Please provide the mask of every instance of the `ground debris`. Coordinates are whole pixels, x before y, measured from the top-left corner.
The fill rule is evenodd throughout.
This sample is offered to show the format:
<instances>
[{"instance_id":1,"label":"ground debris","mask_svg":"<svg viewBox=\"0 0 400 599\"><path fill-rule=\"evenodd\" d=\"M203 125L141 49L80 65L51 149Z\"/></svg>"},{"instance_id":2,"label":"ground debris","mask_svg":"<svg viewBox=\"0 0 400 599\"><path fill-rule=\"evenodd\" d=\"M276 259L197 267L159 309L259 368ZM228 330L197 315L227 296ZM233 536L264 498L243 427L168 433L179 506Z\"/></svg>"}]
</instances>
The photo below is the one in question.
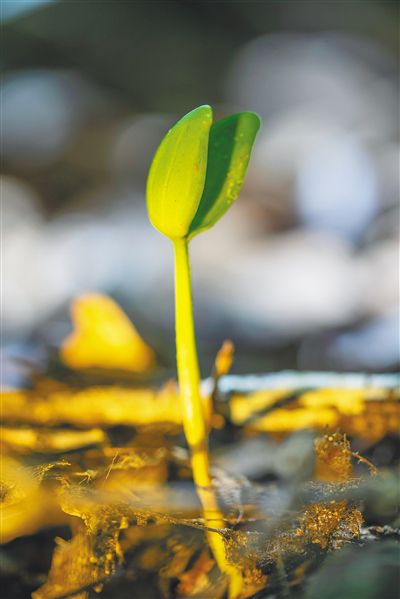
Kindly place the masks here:
<instances>
[{"instance_id":1,"label":"ground debris","mask_svg":"<svg viewBox=\"0 0 400 599\"><path fill-rule=\"evenodd\" d=\"M305 513L300 522L300 526L296 529L295 534L304 538L307 543L315 544L319 545L322 549L338 549L348 542L355 540L359 537L363 518L360 511L346 502L333 502L324 504L316 504L307 508Z\"/></svg>"},{"instance_id":2,"label":"ground debris","mask_svg":"<svg viewBox=\"0 0 400 599\"><path fill-rule=\"evenodd\" d=\"M212 531L223 539L228 562L240 568L244 582L242 598L249 597L267 584L283 584L283 572L290 571L290 585L301 579L301 569L313 557L312 547L328 552L360 539L362 516L357 503L345 494L354 491L361 482L353 474L352 462L356 459L346 436L338 432L315 439L314 478L297 488L296 501L290 500L273 517L273 528L264 525L270 516L256 499L262 492L244 477L234 478L222 470L215 470L215 487L225 514L225 527L216 528L204 519L193 487L183 480L168 481L170 471L183 472L189 466L186 452L169 449L152 439L146 442L144 433L130 439L131 445L113 447L107 444L70 453L67 459L27 466L23 464L24 455L6 460L8 475L2 478L3 511L12 515L5 540L32 533L48 524L68 524L72 532L71 540L58 540L47 581L33 595L34 599L59 599L73 595L84 599L92 589L108 585L118 571L134 577L141 572L158 572L158 587L165 597L177 596L216 599L225 595L227 580L218 568L206 540L206 534ZM171 596L171 584L175 590Z\"/></svg>"},{"instance_id":3,"label":"ground debris","mask_svg":"<svg viewBox=\"0 0 400 599\"><path fill-rule=\"evenodd\" d=\"M9 427L5 426L0 428L0 435L3 451L23 454L42 453L48 454L57 453L64 453L92 446L100 445L104 445L108 443L108 438L105 432L101 428L96 428L80 431L82 430L61 429L63 428L52 429L41 427L38 428L25 426L23 427Z\"/></svg>"},{"instance_id":4,"label":"ground debris","mask_svg":"<svg viewBox=\"0 0 400 599\"><path fill-rule=\"evenodd\" d=\"M205 412L212 426L218 429L222 428L227 418L246 433L266 432L280 438L304 429L335 433L337 429L350 436L375 442L390 434L398 435L400 428L400 397L397 389L383 388L371 388L365 389L349 388L303 390L275 389L247 394L232 393L227 406L224 402L216 402L216 389L214 384L212 402L209 396L203 396ZM170 381L158 390L143 386L121 385L93 385L77 387L69 387L51 379L35 378L32 388L21 390L6 390L1 393L2 409L1 418L3 425L14 430L22 424L25 428L25 436L34 434L27 429L28 425L44 427L72 426L78 428L95 429L99 442L99 428L103 430L114 426L127 426L150 430L161 430L167 434L175 434L181 431L182 421L178 392L175 382ZM219 368L229 368L232 348L229 343L222 351ZM215 382L219 380L219 371L215 369ZM213 413L213 403L216 409Z\"/></svg>"},{"instance_id":5,"label":"ground debris","mask_svg":"<svg viewBox=\"0 0 400 599\"><path fill-rule=\"evenodd\" d=\"M360 541L363 542L378 541L382 539L392 539L400 541L400 528L395 528L388 525L382 526L373 526L365 527L361 528Z\"/></svg>"},{"instance_id":6,"label":"ground debris","mask_svg":"<svg viewBox=\"0 0 400 599\"><path fill-rule=\"evenodd\" d=\"M168 393L165 389L157 392L149 388L135 388L116 386L93 386L79 389L69 388L44 389L39 386L29 390L11 390L2 392L2 421L9 426L19 424L51 427L62 425L71 425L79 428L108 427L121 425L128 426L142 426L166 424L170 428L181 424L181 417L177 393L168 386Z\"/></svg>"},{"instance_id":7,"label":"ground debris","mask_svg":"<svg viewBox=\"0 0 400 599\"><path fill-rule=\"evenodd\" d=\"M398 389L373 387L375 388L351 388L289 389L273 389L244 394L234 392L229 399L229 417L234 425L253 431L261 431L280 436L284 436L299 429L328 430L332 432L340 430L348 435L375 442L390 433L397 434L400 428L400 395Z\"/></svg>"},{"instance_id":8,"label":"ground debris","mask_svg":"<svg viewBox=\"0 0 400 599\"><path fill-rule=\"evenodd\" d=\"M355 439L361 452L386 437L390 465L397 454L391 443L400 426L399 392L374 379L374 387L348 386L336 375L337 386L324 388L279 385L252 392L229 391L225 401L220 390L233 361L234 345L227 340L217 355L208 391L203 397L204 413L209 428L214 428L213 488L194 488L188 451L176 445L182 440L182 413L176 381L169 381L159 389L147 387L146 378L156 363L155 355L120 308L111 299L97 294L86 294L72 303L73 331L62 344L53 365L42 375L35 373L28 389L2 391L1 421L2 462L0 472L1 541L4 553L30 537L30 547L40 544L40 534L55 540L55 547L48 542L48 560L30 587L33 599L88 599L95 592L106 597L140 596L136 586L142 576L144 592L156 598L245 599L256 596L286 598L298 592L324 560L329 564L331 555L354 548L373 547L371 555L387 559L378 541L394 544L399 535L395 518L399 487L393 469L380 470L351 447ZM19 565L12 553L8 575L17 576ZM207 511L198 499L213 498ZM314 594L310 598L321 597L318 583Z\"/></svg>"}]
</instances>

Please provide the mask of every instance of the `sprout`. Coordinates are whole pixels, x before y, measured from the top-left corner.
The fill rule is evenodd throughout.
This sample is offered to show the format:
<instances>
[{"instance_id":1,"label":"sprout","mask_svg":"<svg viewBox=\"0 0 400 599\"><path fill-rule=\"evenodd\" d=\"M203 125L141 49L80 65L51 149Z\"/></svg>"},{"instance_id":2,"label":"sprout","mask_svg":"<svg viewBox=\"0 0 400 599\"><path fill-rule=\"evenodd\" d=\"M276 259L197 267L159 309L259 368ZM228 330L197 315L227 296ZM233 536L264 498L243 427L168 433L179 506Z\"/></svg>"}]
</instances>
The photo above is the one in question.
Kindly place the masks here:
<instances>
[{"instance_id":1,"label":"sprout","mask_svg":"<svg viewBox=\"0 0 400 599\"><path fill-rule=\"evenodd\" d=\"M173 242L175 257L175 316L177 364L185 434L192 453L193 476L196 484L205 487L210 485L208 461L207 421L199 390L200 380L193 317L188 246L190 240L196 235L210 228L220 219L237 197L244 181L253 143L260 125L260 119L255 113L247 112L232 115L213 124L211 106L203 105L190 112L177 122L163 139L155 155L149 173L147 187L147 205L150 220L154 227Z\"/></svg>"}]
</instances>

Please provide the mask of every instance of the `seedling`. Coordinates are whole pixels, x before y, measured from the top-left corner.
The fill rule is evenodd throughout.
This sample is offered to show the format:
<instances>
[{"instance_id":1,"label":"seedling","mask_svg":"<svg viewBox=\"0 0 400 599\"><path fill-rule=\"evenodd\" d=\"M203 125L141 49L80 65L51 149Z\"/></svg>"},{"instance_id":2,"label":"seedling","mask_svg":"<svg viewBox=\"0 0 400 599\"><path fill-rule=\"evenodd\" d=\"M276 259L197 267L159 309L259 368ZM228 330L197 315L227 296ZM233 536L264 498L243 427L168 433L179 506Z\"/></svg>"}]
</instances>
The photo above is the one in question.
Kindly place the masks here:
<instances>
[{"instance_id":1,"label":"seedling","mask_svg":"<svg viewBox=\"0 0 400 599\"><path fill-rule=\"evenodd\" d=\"M185 434L192 453L192 469L195 483L201 487L209 487L211 483L208 462L208 439L206 415L199 389L200 379L193 318L188 245L194 236L212 227L220 219L237 197L244 181L253 144L260 125L260 119L256 113L247 112L235 114L212 124L212 107L205 105L197 108L187 114L176 123L163 139L153 159L147 182L147 204L150 221L156 229L169 238L173 244L175 259L175 315L177 366Z\"/></svg>"}]
</instances>

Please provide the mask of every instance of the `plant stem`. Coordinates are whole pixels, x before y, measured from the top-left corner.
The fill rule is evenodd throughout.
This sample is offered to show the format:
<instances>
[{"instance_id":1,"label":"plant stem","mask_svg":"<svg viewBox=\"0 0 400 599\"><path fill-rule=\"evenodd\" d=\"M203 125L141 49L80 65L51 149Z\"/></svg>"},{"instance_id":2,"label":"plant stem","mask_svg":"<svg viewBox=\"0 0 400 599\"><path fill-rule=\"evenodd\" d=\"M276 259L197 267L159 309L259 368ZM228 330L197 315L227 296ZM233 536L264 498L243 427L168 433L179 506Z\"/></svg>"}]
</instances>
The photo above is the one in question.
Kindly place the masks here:
<instances>
[{"instance_id":1,"label":"plant stem","mask_svg":"<svg viewBox=\"0 0 400 599\"><path fill-rule=\"evenodd\" d=\"M188 244L187 239L178 239L173 242L174 246L175 266L175 317L177 362L181 405L183 414L183 423L185 435L191 450L192 467L193 477L203 509L205 521L208 525L223 529L225 525L210 478L208 452L208 433L206 421L206 410L200 395L200 377L194 327ZM224 540L218 532L208 531L207 535L212 552L220 569L229 579L228 595L229 599L234 599L240 596L243 585L243 580L241 570L227 560Z\"/></svg>"},{"instance_id":2,"label":"plant stem","mask_svg":"<svg viewBox=\"0 0 400 599\"><path fill-rule=\"evenodd\" d=\"M208 444L205 411L200 394L200 377L195 336L191 288L188 243L187 239L178 239L173 242L174 246L175 266L175 318L177 363L183 421L185 435L191 450L193 477L196 484L203 487L208 487L211 483L209 472L208 453Z\"/></svg>"}]
</instances>

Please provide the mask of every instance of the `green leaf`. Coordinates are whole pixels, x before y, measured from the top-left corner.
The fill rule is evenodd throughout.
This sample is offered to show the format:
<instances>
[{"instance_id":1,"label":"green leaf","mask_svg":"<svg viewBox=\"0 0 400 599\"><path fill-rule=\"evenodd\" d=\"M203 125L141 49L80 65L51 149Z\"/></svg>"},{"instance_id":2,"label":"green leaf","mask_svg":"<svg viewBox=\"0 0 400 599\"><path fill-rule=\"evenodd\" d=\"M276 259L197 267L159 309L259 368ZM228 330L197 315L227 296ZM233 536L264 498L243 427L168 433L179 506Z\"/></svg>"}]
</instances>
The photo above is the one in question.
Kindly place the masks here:
<instances>
[{"instance_id":1,"label":"green leaf","mask_svg":"<svg viewBox=\"0 0 400 599\"><path fill-rule=\"evenodd\" d=\"M150 170L147 185L147 205L150 220L154 227L171 239L184 238L188 234L190 225L197 210L204 187L207 163L207 153L210 127L212 122L212 110L210 106L204 105L190 112L177 122L163 139L155 155Z\"/></svg>"},{"instance_id":2,"label":"green leaf","mask_svg":"<svg viewBox=\"0 0 400 599\"><path fill-rule=\"evenodd\" d=\"M238 196L244 181L253 144L261 123L259 116L251 112L244 112L227 117L218 122L211 127L208 151L208 162L204 189L197 212L190 227L190 238L213 226L223 215Z\"/></svg>"}]
</instances>

